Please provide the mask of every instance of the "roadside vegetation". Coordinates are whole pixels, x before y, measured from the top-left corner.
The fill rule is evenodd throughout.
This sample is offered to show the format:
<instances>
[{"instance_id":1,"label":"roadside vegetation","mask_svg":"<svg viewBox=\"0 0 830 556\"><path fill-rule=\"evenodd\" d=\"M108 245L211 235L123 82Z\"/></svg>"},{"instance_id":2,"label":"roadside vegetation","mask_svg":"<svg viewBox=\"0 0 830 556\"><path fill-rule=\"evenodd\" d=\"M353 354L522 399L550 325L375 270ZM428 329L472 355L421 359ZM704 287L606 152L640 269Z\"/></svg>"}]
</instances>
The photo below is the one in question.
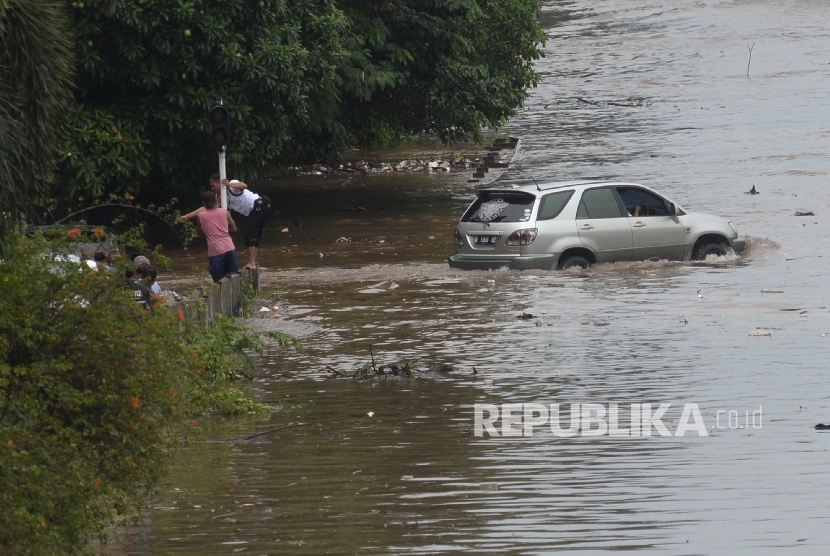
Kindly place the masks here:
<instances>
[{"instance_id":1,"label":"roadside vegetation","mask_svg":"<svg viewBox=\"0 0 830 556\"><path fill-rule=\"evenodd\" d=\"M95 537L105 538L114 522L134 516L166 472L172 455L205 415L269 411L234 387L235 380L254 377L255 368L249 354L262 352L266 339L230 319L222 319L213 330L185 321L184 315L161 304L149 312L133 301L123 279L56 254L55 241L19 236L6 243L0 269L0 410L0 516L0 552L11 554L81 554ZM278 344L300 346L293 338L275 332L267 335Z\"/></svg>"}]
</instances>

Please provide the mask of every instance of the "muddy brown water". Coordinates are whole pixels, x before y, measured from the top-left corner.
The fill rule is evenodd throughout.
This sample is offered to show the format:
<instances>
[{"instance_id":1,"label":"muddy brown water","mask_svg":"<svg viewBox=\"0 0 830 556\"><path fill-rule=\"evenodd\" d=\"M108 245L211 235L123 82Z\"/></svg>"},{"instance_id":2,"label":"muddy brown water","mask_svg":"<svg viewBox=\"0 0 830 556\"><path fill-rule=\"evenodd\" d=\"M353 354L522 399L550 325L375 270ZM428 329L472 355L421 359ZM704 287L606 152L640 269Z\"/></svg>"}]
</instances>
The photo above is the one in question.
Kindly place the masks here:
<instances>
[{"instance_id":1,"label":"muddy brown water","mask_svg":"<svg viewBox=\"0 0 830 556\"><path fill-rule=\"evenodd\" d=\"M279 315L255 321L261 327L283 327L303 338L306 352L268 349L256 381L246 386L255 398L279 408L269 417L203 424L204 436L182 451L170 480L139 527L130 530L128 549L137 554L497 554L600 553L612 550L657 550L669 554L827 554L830 436L812 430L816 423L830 420L827 365L830 343L828 268L830 136L828 29L830 4L808 1L659 3L610 1L544 3L543 22L550 35L541 61L542 83L506 131L523 139L525 156L501 178L507 183L586 177L630 179L660 189L689 209L722 214L753 240L746 257L703 264L642 263L598 266L585 273L455 272L445 266L455 220L473 195L466 176L312 177L262 185L279 207L264 243L264 296L280 305ZM662 438L558 437L540 428L529 438L473 437L473 405L511 403L672 403L665 422L674 429L685 403L697 403L707 428L716 426L718 411L751 412L763 407L762 427L712 429L709 437ZM452 363L454 373L421 372L417 380L326 380L326 366L349 373L370 360L370 345L379 364L418 359L423 370L436 363ZM289 423L314 423L237 442L226 442ZM202 263L198 249L176 261L182 273ZM815 211L815 217L794 217L795 211ZM749 336L757 328L772 332L772 336ZM754 45L749 78L747 45ZM754 184L761 195L743 195Z\"/></svg>"}]
</instances>

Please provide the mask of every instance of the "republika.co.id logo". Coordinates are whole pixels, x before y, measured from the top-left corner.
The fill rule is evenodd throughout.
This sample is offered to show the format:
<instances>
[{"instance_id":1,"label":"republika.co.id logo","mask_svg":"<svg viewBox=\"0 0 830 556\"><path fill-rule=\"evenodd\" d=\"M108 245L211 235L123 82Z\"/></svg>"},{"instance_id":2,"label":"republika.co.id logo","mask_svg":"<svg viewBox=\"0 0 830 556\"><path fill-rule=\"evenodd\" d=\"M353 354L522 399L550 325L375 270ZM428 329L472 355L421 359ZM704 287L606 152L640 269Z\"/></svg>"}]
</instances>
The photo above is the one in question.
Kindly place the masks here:
<instances>
[{"instance_id":1,"label":"republika.co.id logo","mask_svg":"<svg viewBox=\"0 0 830 556\"><path fill-rule=\"evenodd\" d=\"M671 403L662 403L652 411L652 403L629 403L627 419L620 420L621 413L619 404L571 403L568 411L563 411L559 404L546 405L535 403L506 403L499 406L492 404L474 404L474 436L484 436L485 432L490 436L517 437L531 437L535 428L549 427L554 436L565 438L577 436L590 437L607 435L613 437L646 437L657 436L682 437L688 432L704 437L709 436L706 424L696 403L686 403L673 433L663 421ZM743 416L736 410L718 410L709 429L762 429L762 405L756 411L745 410ZM567 427L563 426L563 414L567 415ZM500 427L495 425L500 420Z\"/></svg>"}]
</instances>

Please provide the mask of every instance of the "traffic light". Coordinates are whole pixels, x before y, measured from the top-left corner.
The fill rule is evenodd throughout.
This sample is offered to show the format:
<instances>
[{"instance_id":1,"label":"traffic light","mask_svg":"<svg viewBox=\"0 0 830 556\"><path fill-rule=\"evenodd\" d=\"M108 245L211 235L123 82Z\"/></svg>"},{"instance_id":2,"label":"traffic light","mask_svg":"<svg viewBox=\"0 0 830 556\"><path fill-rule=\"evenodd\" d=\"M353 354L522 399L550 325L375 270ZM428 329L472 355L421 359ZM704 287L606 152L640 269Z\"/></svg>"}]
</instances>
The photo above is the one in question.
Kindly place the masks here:
<instances>
[{"instance_id":1,"label":"traffic light","mask_svg":"<svg viewBox=\"0 0 830 556\"><path fill-rule=\"evenodd\" d=\"M230 145L231 130L228 106L220 99L215 102L211 107L209 111L210 140L211 144L221 151Z\"/></svg>"}]
</instances>

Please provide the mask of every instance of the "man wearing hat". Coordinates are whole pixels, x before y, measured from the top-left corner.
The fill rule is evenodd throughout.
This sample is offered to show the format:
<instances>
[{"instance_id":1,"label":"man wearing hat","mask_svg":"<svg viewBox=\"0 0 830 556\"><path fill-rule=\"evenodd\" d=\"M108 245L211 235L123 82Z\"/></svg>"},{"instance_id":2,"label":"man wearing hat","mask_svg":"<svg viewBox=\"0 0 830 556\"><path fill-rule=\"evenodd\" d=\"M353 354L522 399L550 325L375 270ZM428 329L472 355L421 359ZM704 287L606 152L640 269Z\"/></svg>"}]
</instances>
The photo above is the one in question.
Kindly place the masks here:
<instances>
[{"instance_id":1,"label":"man wearing hat","mask_svg":"<svg viewBox=\"0 0 830 556\"><path fill-rule=\"evenodd\" d=\"M216 197L212 191L206 191L202 196L202 202L205 210L199 212L197 216L201 230L207 239L209 270L214 282L218 282L227 275L238 272L238 264L234 245L229 233L237 230L236 224L227 210L217 206Z\"/></svg>"}]
</instances>

